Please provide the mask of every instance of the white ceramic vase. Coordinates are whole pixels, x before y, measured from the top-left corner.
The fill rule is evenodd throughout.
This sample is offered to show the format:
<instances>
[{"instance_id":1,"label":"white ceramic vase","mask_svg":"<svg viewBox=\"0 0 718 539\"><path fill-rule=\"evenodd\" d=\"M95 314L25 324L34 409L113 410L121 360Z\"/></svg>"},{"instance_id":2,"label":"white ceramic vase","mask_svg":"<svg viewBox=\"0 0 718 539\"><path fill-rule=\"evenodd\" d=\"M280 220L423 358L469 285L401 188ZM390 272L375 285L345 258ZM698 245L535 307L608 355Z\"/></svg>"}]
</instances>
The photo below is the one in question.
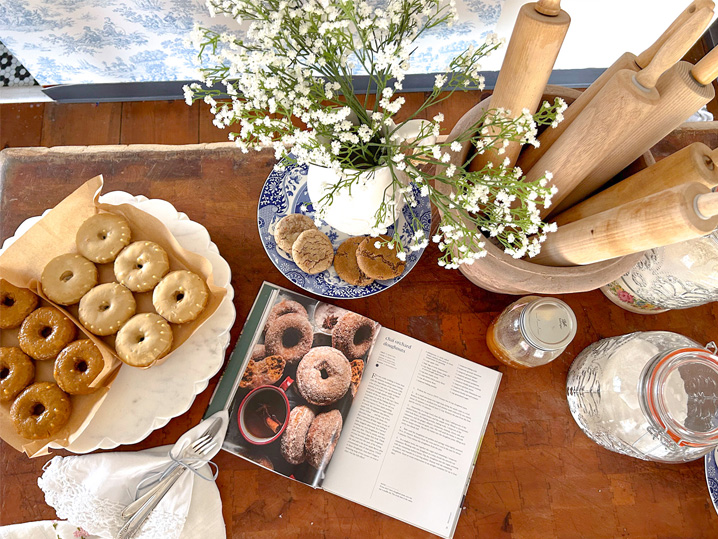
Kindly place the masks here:
<instances>
[{"instance_id":1,"label":"white ceramic vase","mask_svg":"<svg viewBox=\"0 0 718 539\"><path fill-rule=\"evenodd\" d=\"M352 183L351 188L343 188L334 193L331 204L327 205L323 220L337 230L353 236L369 235L375 227L384 228L391 226L401 213L403 206L403 197L398 198L394 212L388 211L385 219L378 224L376 213L383 202L388 202L394 199L394 193L392 187L392 172L388 166L375 168L361 173L357 182ZM308 194L315 208L328 191L339 182L340 178L332 169L315 165L309 165L307 176ZM407 139L416 138L427 120L410 120L394 132ZM431 145L435 143L436 138L432 136L423 138L422 144ZM396 174L403 174L395 170Z\"/></svg>"}]
</instances>

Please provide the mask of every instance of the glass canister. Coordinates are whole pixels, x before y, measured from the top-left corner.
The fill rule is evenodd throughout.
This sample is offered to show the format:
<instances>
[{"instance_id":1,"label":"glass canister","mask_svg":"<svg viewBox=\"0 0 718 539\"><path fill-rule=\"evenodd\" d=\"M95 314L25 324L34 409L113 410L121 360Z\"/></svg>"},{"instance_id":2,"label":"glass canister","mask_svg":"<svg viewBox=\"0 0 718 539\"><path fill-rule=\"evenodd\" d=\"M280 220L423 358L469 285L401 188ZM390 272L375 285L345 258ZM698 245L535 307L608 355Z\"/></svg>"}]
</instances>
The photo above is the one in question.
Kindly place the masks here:
<instances>
[{"instance_id":1,"label":"glass canister","mask_svg":"<svg viewBox=\"0 0 718 539\"><path fill-rule=\"evenodd\" d=\"M668 331L649 331L604 339L589 346L577 356L569 371L567 381L567 398L572 415L586 435L600 445L610 450L644 460L669 463L686 462L700 458L718 444L718 361L715 344L711 343L705 348L689 338Z\"/></svg>"},{"instance_id":2,"label":"glass canister","mask_svg":"<svg viewBox=\"0 0 718 539\"><path fill-rule=\"evenodd\" d=\"M653 314L672 309L685 309L718 300L718 231L703 237L649 250L631 270L618 279L602 287L601 291L614 303L629 311L645 314Z\"/></svg>"},{"instance_id":3,"label":"glass canister","mask_svg":"<svg viewBox=\"0 0 718 539\"><path fill-rule=\"evenodd\" d=\"M574 313L566 303L558 299L535 296L526 296L509 305L489 326L486 337L489 349L496 358L507 365L518 368L528 368L543 365L552 361L562 353L575 336L577 323Z\"/></svg>"}]
</instances>

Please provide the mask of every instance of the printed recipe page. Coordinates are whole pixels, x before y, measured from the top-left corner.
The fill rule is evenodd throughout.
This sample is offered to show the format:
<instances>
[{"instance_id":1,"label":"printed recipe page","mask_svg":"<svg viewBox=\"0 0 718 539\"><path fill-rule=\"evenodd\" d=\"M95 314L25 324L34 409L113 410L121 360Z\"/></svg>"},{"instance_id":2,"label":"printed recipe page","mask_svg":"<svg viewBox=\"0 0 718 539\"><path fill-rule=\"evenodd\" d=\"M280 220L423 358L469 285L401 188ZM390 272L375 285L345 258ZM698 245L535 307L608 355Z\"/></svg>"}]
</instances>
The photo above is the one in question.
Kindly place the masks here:
<instances>
[{"instance_id":1,"label":"printed recipe page","mask_svg":"<svg viewBox=\"0 0 718 539\"><path fill-rule=\"evenodd\" d=\"M383 327L367 362L363 380L334 454L332 465L322 486L326 490L441 536L452 535L463 495L472 470L476 451L486 426L501 374Z\"/></svg>"}]
</instances>

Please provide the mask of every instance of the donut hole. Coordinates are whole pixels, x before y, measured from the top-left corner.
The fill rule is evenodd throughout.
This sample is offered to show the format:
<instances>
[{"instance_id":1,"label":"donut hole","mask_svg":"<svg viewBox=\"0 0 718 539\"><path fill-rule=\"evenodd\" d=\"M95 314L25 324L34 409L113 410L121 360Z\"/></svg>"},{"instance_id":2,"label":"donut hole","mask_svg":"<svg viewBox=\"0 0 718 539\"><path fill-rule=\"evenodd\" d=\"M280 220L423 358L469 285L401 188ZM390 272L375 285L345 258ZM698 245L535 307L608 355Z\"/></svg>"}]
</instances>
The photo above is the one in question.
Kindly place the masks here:
<instances>
[{"instance_id":1,"label":"donut hole","mask_svg":"<svg viewBox=\"0 0 718 539\"><path fill-rule=\"evenodd\" d=\"M141 334L136 336L136 340L138 344L142 343L145 339L145 335L143 334Z\"/></svg>"},{"instance_id":2,"label":"donut hole","mask_svg":"<svg viewBox=\"0 0 718 539\"><path fill-rule=\"evenodd\" d=\"M354 345L359 345L365 343L371 339L372 333L372 328L368 325L363 325L355 333L353 341Z\"/></svg>"},{"instance_id":3,"label":"donut hole","mask_svg":"<svg viewBox=\"0 0 718 539\"><path fill-rule=\"evenodd\" d=\"M45 339L49 338L52 334L54 329L50 326L44 326L40 329L39 333L41 337Z\"/></svg>"},{"instance_id":4,"label":"donut hole","mask_svg":"<svg viewBox=\"0 0 718 539\"><path fill-rule=\"evenodd\" d=\"M282 335L282 344L284 348L292 348L298 345L302 338L302 332L296 328L290 327L285 330Z\"/></svg>"},{"instance_id":5,"label":"donut hole","mask_svg":"<svg viewBox=\"0 0 718 539\"><path fill-rule=\"evenodd\" d=\"M105 302L103 302L99 307L99 311L102 312L107 311L111 306L109 303Z\"/></svg>"},{"instance_id":6,"label":"donut hole","mask_svg":"<svg viewBox=\"0 0 718 539\"><path fill-rule=\"evenodd\" d=\"M329 375L325 368L321 368L323 369L320 369L320 374L322 379L326 379L329 378Z\"/></svg>"},{"instance_id":7,"label":"donut hole","mask_svg":"<svg viewBox=\"0 0 718 539\"><path fill-rule=\"evenodd\" d=\"M0 369L0 380L4 379L8 376L10 372L8 368L6 367L2 367L4 368Z\"/></svg>"},{"instance_id":8,"label":"donut hole","mask_svg":"<svg viewBox=\"0 0 718 539\"><path fill-rule=\"evenodd\" d=\"M180 291L179 291L175 293L175 300L176 302L180 302L184 299L185 295L184 292Z\"/></svg>"},{"instance_id":9,"label":"donut hole","mask_svg":"<svg viewBox=\"0 0 718 539\"><path fill-rule=\"evenodd\" d=\"M98 232L97 236L99 240L106 240L107 238L107 233L105 230L101 230L103 231Z\"/></svg>"},{"instance_id":10,"label":"donut hole","mask_svg":"<svg viewBox=\"0 0 718 539\"><path fill-rule=\"evenodd\" d=\"M68 270L64 272L63 272L60 277L60 281L65 282L67 282L71 280L74 275L72 271Z\"/></svg>"},{"instance_id":11,"label":"donut hole","mask_svg":"<svg viewBox=\"0 0 718 539\"><path fill-rule=\"evenodd\" d=\"M31 415L35 416L39 416L43 414L43 413L46 409L44 405L41 403L36 403L32 406L31 411Z\"/></svg>"},{"instance_id":12,"label":"donut hole","mask_svg":"<svg viewBox=\"0 0 718 539\"><path fill-rule=\"evenodd\" d=\"M137 269L139 270L143 268L143 264L139 262L135 264L135 269Z\"/></svg>"},{"instance_id":13,"label":"donut hole","mask_svg":"<svg viewBox=\"0 0 718 539\"><path fill-rule=\"evenodd\" d=\"M4 296L2 299L2 305L6 307L12 307L15 303L15 302L14 298L8 295L9 296Z\"/></svg>"},{"instance_id":14,"label":"donut hole","mask_svg":"<svg viewBox=\"0 0 718 539\"><path fill-rule=\"evenodd\" d=\"M75 370L82 373L86 372L88 368L87 362L84 360L80 360L75 363Z\"/></svg>"}]
</instances>

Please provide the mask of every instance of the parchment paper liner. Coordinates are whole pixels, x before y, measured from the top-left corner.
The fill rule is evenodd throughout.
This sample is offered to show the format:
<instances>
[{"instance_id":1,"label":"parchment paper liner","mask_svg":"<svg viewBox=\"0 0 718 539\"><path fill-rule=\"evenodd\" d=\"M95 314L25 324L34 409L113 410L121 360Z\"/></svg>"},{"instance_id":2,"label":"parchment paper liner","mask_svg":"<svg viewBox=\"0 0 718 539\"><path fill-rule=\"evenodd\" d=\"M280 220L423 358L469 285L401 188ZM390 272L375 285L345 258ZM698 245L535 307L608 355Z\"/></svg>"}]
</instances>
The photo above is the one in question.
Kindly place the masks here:
<instances>
[{"instance_id":1,"label":"parchment paper liner","mask_svg":"<svg viewBox=\"0 0 718 539\"><path fill-rule=\"evenodd\" d=\"M16 286L30 288L44 298L43 304L51 303L39 292L40 277L45 266L51 259L61 254L76 252L75 235L80 226L86 219L102 210L124 216L129 221L133 241L144 240L156 242L167 251L171 270L187 269L204 277L210 292L207 307L195 321L180 325L171 324L173 331L173 344L169 354L154 364L169 360L173 352L193 334L217 309L226 293L226 289L214 285L211 264L207 259L181 247L164 224L154 217L128 204L115 205L98 203L103 184L102 176L98 176L85 183L51 210L0 255L0 276ZM78 338L90 338L99 346L105 360L105 368L97 380L107 385L92 394L72 396L73 412L67 425L53 437L44 440L30 441L18 435L10 418L10 403L0 405L0 438L16 449L24 451L31 457L47 454L50 442L62 447L68 447L85 429L104 399L121 363L113 351L114 337L99 338L84 330L77 318L77 305L65 308L55 305L68 315L78 326ZM36 361L36 381L52 381L53 361ZM155 312L151 300L152 293L134 294L137 304L137 312ZM115 282L112 264L98 265L100 283ZM16 330L2 330L0 334L0 346L16 346Z\"/></svg>"}]
</instances>

